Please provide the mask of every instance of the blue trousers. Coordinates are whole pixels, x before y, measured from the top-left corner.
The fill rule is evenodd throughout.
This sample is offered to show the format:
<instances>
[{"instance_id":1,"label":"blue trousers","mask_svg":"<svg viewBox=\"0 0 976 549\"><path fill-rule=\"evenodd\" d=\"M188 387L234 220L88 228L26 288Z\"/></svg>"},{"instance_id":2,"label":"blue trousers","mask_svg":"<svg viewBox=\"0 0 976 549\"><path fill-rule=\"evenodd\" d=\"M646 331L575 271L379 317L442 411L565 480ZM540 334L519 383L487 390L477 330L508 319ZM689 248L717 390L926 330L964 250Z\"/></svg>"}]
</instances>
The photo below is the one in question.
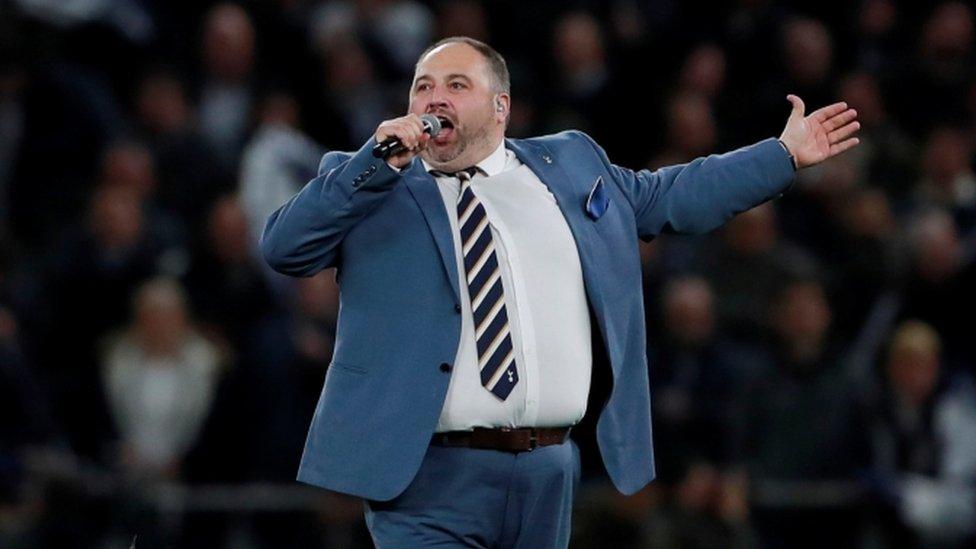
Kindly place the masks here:
<instances>
[{"instance_id":1,"label":"blue trousers","mask_svg":"<svg viewBox=\"0 0 976 549\"><path fill-rule=\"evenodd\" d=\"M366 522L374 542L379 549L431 547L522 548L566 548L569 542L573 498L578 486L580 473L579 450L571 440L563 443L516 454L492 450L430 446L415 478L403 493L392 500L384 502L369 500L364 501Z\"/></svg>"}]
</instances>

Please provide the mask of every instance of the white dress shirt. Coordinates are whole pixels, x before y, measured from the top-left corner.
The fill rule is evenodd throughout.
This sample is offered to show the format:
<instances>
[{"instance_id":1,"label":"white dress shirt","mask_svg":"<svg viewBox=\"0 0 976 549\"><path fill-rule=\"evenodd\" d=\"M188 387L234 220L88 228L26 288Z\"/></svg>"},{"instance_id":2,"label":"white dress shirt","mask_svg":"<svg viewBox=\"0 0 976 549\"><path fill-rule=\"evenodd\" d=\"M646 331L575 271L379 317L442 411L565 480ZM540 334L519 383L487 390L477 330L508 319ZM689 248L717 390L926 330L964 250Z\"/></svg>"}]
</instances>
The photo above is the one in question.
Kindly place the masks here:
<instances>
[{"instance_id":1,"label":"white dress shirt","mask_svg":"<svg viewBox=\"0 0 976 549\"><path fill-rule=\"evenodd\" d=\"M513 152L506 150L503 141L492 154L476 165L488 175L475 175L470 186L485 208L495 245L504 291L519 381L507 399L502 401L482 386L480 380L473 318L465 275L456 208L460 182L451 176L436 178L453 231L456 262L461 283L462 320L460 341L449 388L436 431L469 430L474 427L549 427L574 425L584 416L589 388L592 364L590 324L581 267L575 241L554 197L533 172L519 161ZM433 167L423 162L428 171Z\"/></svg>"}]
</instances>

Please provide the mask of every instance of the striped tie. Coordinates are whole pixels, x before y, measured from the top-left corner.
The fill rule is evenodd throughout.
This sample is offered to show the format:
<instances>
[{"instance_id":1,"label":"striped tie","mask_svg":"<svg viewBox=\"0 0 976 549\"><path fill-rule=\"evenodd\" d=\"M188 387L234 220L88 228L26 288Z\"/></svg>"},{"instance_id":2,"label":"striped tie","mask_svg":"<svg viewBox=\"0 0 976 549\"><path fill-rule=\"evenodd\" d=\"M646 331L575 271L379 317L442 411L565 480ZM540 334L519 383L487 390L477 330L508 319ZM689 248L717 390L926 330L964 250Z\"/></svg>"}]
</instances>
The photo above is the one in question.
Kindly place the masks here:
<instances>
[{"instance_id":1,"label":"striped tie","mask_svg":"<svg viewBox=\"0 0 976 549\"><path fill-rule=\"evenodd\" d=\"M479 168L472 167L452 174L430 172L436 176L456 177L460 182L460 190L457 208L467 285L474 321L481 381L482 385L500 399L505 400L519 381L504 296L504 291L492 236L485 209L473 192L470 185L472 177L479 172Z\"/></svg>"}]
</instances>

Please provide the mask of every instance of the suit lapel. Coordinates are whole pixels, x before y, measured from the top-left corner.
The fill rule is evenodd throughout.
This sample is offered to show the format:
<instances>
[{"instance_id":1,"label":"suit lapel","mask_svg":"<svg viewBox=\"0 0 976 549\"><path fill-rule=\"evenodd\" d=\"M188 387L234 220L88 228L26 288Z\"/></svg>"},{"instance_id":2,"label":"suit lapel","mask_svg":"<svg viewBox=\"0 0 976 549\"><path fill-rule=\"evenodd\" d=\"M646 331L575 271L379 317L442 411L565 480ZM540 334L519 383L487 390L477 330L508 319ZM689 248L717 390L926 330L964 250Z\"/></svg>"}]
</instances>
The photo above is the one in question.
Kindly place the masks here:
<instances>
[{"instance_id":1,"label":"suit lapel","mask_svg":"<svg viewBox=\"0 0 976 549\"><path fill-rule=\"evenodd\" d=\"M435 180L423 168L423 164L416 158L403 175L406 187L420 207L440 253L443 266L451 283L451 287L456 299L460 300L457 264L455 256L453 233L443 200Z\"/></svg>"}]
</instances>

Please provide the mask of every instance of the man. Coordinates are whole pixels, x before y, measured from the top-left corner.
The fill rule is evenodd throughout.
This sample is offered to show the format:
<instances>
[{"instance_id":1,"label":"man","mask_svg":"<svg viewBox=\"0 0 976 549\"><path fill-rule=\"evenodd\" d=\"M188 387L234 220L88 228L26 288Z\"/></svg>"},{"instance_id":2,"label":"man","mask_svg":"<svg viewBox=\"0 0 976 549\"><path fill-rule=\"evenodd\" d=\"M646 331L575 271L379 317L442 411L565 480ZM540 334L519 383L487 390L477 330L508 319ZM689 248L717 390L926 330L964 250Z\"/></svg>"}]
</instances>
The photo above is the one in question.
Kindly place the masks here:
<instances>
[{"instance_id":1,"label":"man","mask_svg":"<svg viewBox=\"0 0 976 549\"><path fill-rule=\"evenodd\" d=\"M335 352L309 433L298 477L300 481L365 498L367 526L380 547L442 545L488 547L545 547L568 545L572 500L579 472L579 456L567 432L584 415L592 363L590 330L600 330L612 368L613 390L599 414L596 437L610 478L622 493L634 493L654 478L638 238L649 239L661 233L698 233L712 230L733 215L779 195L791 183L795 169L819 162L856 144L856 113L840 102L803 117L803 101L790 95L794 108L782 136L733 152L659 170L635 172L613 165L589 136L573 131L523 141L503 138L511 104L508 73L502 56L483 43L459 36L436 43L419 58L411 91L409 115L380 123L374 137L356 153L328 153L315 179L270 217L261 244L266 260L279 272L306 277L334 266L342 289ZM372 146L391 137L399 138L407 149L385 161L372 157ZM423 133L419 114L438 115L444 128L434 139Z\"/></svg>"}]
</instances>

